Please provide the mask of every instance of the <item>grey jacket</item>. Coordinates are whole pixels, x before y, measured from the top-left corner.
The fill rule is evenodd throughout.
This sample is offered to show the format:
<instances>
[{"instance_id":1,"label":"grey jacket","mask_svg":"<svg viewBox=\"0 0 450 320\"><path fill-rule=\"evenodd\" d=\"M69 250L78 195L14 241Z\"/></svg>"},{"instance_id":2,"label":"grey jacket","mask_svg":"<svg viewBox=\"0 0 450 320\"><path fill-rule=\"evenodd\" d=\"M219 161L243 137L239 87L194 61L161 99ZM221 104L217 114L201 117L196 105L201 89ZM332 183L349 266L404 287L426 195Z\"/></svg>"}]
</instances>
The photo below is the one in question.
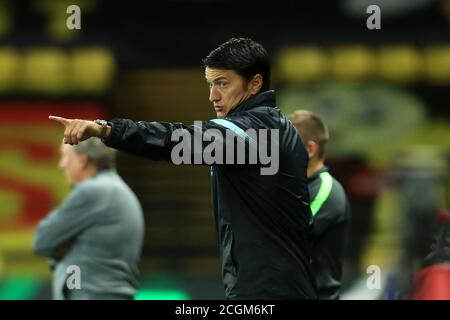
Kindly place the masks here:
<instances>
[{"instance_id":1,"label":"grey jacket","mask_svg":"<svg viewBox=\"0 0 450 320\"><path fill-rule=\"evenodd\" d=\"M91 299L130 298L136 293L138 282L138 264L142 248L144 233L144 222L142 209L135 195L116 172L115 170L107 170L99 173L95 176L77 185L63 203L38 224L33 241L33 250L38 254L51 258L54 263L54 270L52 290L54 299ZM59 247L70 242L70 248L63 257L57 260L55 256ZM80 274L79 289L75 278L76 274Z\"/></svg>"}]
</instances>

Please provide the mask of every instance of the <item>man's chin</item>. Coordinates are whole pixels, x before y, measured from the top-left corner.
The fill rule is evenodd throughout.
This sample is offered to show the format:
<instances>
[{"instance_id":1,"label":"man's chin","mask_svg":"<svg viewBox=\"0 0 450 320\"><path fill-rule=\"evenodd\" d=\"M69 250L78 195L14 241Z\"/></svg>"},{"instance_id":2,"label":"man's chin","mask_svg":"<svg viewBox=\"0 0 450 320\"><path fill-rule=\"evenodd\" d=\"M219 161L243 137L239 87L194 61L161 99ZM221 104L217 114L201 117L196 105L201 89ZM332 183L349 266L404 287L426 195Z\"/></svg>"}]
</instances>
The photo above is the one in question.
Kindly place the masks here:
<instances>
[{"instance_id":1,"label":"man's chin","mask_svg":"<svg viewBox=\"0 0 450 320\"><path fill-rule=\"evenodd\" d=\"M75 188L76 187L76 183L74 181L70 180L67 179L67 183L71 189Z\"/></svg>"}]
</instances>

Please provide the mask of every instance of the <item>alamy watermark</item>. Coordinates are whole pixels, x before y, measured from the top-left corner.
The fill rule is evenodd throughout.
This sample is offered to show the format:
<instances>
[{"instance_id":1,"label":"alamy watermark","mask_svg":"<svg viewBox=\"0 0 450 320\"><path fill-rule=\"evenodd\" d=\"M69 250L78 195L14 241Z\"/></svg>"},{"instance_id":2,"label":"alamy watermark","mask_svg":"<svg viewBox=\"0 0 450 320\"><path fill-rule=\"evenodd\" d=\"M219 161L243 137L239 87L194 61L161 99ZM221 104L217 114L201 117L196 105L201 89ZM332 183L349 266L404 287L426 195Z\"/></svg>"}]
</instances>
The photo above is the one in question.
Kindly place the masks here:
<instances>
[{"instance_id":1,"label":"alamy watermark","mask_svg":"<svg viewBox=\"0 0 450 320\"><path fill-rule=\"evenodd\" d=\"M381 275L381 268L377 265L371 265L367 267L366 273L371 275L367 277L366 284L366 285L369 290L380 290L381 288L381 280L382 282Z\"/></svg>"},{"instance_id":2,"label":"alamy watermark","mask_svg":"<svg viewBox=\"0 0 450 320\"><path fill-rule=\"evenodd\" d=\"M81 8L77 5L69 5L66 10L66 13L71 15L66 18L66 25L69 30L81 30ZM366 10L366 13L371 15L366 19L366 25L369 30L381 29L381 8L377 5L369 5Z\"/></svg>"},{"instance_id":3,"label":"alamy watermark","mask_svg":"<svg viewBox=\"0 0 450 320\"><path fill-rule=\"evenodd\" d=\"M66 10L66 13L71 15L67 17L66 21L66 25L69 30L80 30L81 28L81 10L79 6L77 5L69 5Z\"/></svg>"},{"instance_id":4,"label":"alamy watermark","mask_svg":"<svg viewBox=\"0 0 450 320\"><path fill-rule=\"evenodd\" d=\"M195 121L192 134L190 130L184 129L178 129L174 130L171 136L171 141L178 142L172 149L171 156L172 162L177 165L182 164L195 164L218 165L225 164L229 165L240 164L259 165L261 175L273 175L277 173L279 169L279 129L249 129L244 131L230 122L225 120L233 129L220 130L217 128L210 128L203 130L202 121Z\"/></svg>"},{"instance_id":5,"label":"alamy watermark","mask_svg":"<svg viewBox=\"0 0 450 320\"><path fill-rule=\"evenodd\" d=\"M67 267L66 272L69 275L66 280L66 285L67 289L72 290L77 289L77 290L81 289L81 270L79 266L75 265L71 265Z\"/></svg>"},{"instance_id":6,"label":"alamy watermark","mask_svg":"<svg viewBox=\"0 0 450 320\"><path fill-rule=\"evenodd\" d=\"M368 14L372 14L367 18L366 22L366 25L369 30L380 29L381 29L381 10L379 6L377 5L371 5L367 7L366 12Z\"/></svg>"}]
</instances>

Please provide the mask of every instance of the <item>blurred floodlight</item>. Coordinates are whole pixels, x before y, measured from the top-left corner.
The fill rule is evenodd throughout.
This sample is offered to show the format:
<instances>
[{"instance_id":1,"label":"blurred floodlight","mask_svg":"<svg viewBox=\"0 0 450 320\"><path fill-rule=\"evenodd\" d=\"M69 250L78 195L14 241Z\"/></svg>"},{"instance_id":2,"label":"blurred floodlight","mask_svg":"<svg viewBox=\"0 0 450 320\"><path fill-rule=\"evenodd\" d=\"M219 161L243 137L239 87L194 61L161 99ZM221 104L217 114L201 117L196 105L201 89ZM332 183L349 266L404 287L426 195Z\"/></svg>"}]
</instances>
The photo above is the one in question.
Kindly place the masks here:
<instances>
[{"instance_id":1,"label":"blurred floodlight","mask_svg":"<svg viewBox=\"0 0 450 320\"><path fill-rule=\"evenodd\" d=\"M423 68L422 63L421 54L413 47L404 45L406 46L393 46L385 47L380 49L378 58L379 68L378 72L381 78L392 81L409 82L415 80Z\"/></svg>"},{"instance_id":2,"label":"blurred floodlight","mask_svg":"<svg viewBox=\"0 0 450 320\"><path fill-rule=\"evenodd\" d=\"M297 48L289 48L282 51L278 57L278 63L277 63L279 75L282 80L289 81L295 81L306 82L316 80L322 78L328 70L328 59L324 51L315 47L299 47Z\"/></svg>"},{"instance_id":3,"label":"blurred floodlight","mask_svg":"<svg viewBox=\"0 0 450 320\"><path fill-rule=\"evenodd\" d=\"M450 84L450 46L435 46L425 50L425 76L432 82L438 84Z\"/></svg>"},{"instance_id":4,"label":"blurred floodlight","mask_svg":"<svg viewBox=\"0 0 450 320\"><path fill-rule=\"evenodd\" d=\"M18 76L20 73L21 58L14 50L7 48L0 48L0 92L8 91L15 88L16 83L17 85Z\"/></svg>"},{"instance_id":5,"label":"blurred floodlight","mask_svg":"<svg viewBox=\"0 0 450 320\"><path fill-rule=\"evenodd\" d=\"M24 63L23 86L25 90L33 93L56 94L61 94L65 92L67 88L68 70L68 57L63 51L56 49L49 49L43 48L41 49L32 49L26 52L24 56Z\"/></svg>"},{"instance_id":6,"label":"blurred floodlight","mask_svg":"<svg viewBox=\"0 0 450 320\"><path fill-rule=\"evenodd\" d=\"M95 93L106 90L110 87L115 71L115 62L113 54L108 49L100 48L91 48L87 49L79 49L73 52L71 62L71 78L73 90L77 92L90 93Z\"/></svg>"},{"instance_id":7,"label":"blurred floodlight","mask_svg":"<svg viewBox=\"0 0 450 320\"><path fill-rule=\"evenodd\" d=\"M332 73L337 79L348 80L359 80L364 79L372 75L375 68L375 64L376 62L374 54L367 48L360 46L351 46L347 47L339 47L333 50L331 55Z\"/></svg>"}]
</instances>

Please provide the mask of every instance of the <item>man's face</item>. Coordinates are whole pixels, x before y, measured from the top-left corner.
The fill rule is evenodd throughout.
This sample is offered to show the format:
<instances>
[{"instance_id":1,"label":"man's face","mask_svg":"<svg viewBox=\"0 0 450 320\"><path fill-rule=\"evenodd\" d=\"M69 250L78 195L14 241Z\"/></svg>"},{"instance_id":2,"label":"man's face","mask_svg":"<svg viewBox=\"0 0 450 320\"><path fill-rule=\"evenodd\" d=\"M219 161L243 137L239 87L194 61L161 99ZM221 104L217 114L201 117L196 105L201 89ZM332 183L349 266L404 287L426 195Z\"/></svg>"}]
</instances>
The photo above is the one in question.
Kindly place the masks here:
<instances>
[{"instance_id":1,"label":"man's face","mask_svg":"<svg viewBox=\"0 0 450 320\"><path fill-rule=\"evenodd\" d=\"M64 172L67 181L70 186L73 187L79 183L84 180L85 175L86 161L86 156L82 155L76 153L73 146L66 144L62 144L60 148L60 160L58 165L60 169Z\"/></svg>"},{"instance_id":2,"label":"man's face","mask_svg":"<svg viewBox=\"0 0 450 320\"><path fill-rule=\"evenodd\" d=\"M234 71L232 70L210 68L206 66L205 73L205 77L210 89L209 100L213 103L214 109L218 118L225 118L229 112L242 102L249 98L251 95L256 93L252 85L247 85L245 79Z\"/></svg>"}]
</instances>

